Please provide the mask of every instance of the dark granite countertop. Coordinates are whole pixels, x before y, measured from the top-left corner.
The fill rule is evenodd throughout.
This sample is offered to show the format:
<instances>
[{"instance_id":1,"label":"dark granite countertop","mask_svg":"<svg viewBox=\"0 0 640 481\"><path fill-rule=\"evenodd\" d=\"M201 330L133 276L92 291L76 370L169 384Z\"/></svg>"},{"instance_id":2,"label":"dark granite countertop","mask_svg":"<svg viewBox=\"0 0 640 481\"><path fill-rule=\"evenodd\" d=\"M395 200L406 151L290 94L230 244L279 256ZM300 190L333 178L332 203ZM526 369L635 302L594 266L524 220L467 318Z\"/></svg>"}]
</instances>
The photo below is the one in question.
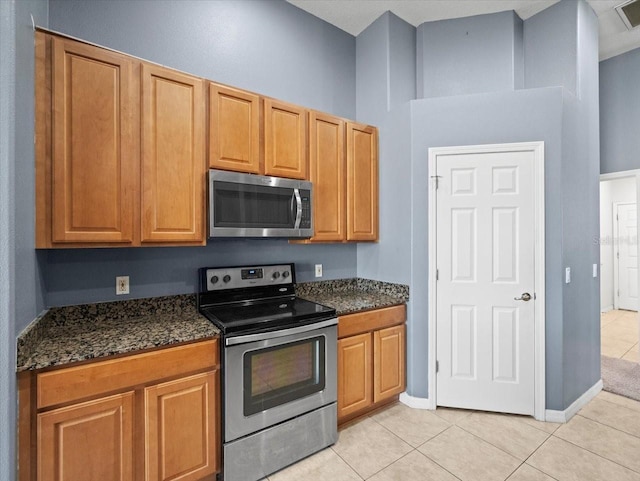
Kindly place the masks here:
<instances>
[{"instance_id":1,"label":"dark granite countertop","mask_svg":"<svg viewBox=\"0 0 640 481\"><path fill-rule=\"evenodd\" d=\"M53 308L37 319L19 336L17 346L17 371L32 370L125 353L214 337L219 335L219 330L196 310L195 295L180 295L134 300Z\"/></svg>"},{"instance_id":2,"label":"dark granite countertop","mask_svg":"<svg viewBox=\"0 0 640 481\"><path fill-rule=\"evenodd\" d=\"M203 316L198 313L194 295L179 295L145 299L131 300L52 308L33 322L19 337L17 343L17 371L33 370L126 353L215 337L220 331ZM357 278L303 283L296 285L297 296L332 307L341 315L405 303L409 298L409 286Z\"/></svg>"},{"instance_id":3,"label":"dark granite countertop","mask_svg":"<svg viewBox=\"0 0 640 481\"><path fill-rule=\"evenodd\" d=\"M342 315L406 303L409 298L409 287L404 285L358 278L303 283L296 285L296 294L301 297L336 309L338 315Z\"/></svg>"}]
</instances>

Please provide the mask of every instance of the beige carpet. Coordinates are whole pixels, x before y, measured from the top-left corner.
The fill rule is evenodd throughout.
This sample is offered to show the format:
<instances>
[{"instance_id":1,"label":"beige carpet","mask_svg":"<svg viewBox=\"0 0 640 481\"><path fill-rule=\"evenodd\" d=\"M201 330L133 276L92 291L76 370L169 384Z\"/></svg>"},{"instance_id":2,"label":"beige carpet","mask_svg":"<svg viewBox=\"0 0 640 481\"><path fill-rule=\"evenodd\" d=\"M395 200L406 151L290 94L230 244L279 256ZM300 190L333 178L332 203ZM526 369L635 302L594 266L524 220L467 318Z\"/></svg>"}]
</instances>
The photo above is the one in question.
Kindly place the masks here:
<instances>
[{"instance_id":1,"label":"beige carpet","mask_svg":"<svg viewBox=\"0 0 640 481\"><path fill-rule=\"evenodd\" d=\"M601 375L603 382L603 389L610 392L640 401L640 364L630 361L603 356L601 358Z\"/></svg>"}]
</instances>

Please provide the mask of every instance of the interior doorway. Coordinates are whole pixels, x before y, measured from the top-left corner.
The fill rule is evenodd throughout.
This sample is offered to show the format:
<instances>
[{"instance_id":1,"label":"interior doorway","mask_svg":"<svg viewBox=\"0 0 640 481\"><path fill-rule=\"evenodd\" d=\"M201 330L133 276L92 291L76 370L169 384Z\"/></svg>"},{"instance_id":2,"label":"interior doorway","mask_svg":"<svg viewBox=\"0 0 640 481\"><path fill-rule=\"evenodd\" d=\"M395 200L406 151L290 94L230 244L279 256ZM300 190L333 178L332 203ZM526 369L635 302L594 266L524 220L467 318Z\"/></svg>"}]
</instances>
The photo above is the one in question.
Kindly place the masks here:
<instances>
[{"instance_id":1,"label":"interior doorway","mask_svg":"<svg viewBox=\"0 0 640 481\"><path fill-rule=\"evenodd\" d=\"M639 344L640 338L640 321L638 315L638 289L640 285L640 273L638 262L640 251L637 228L637 209L640 191L640 170L602 175L600 186L600 243L601 269L600 273L601 291L601 354L609 358L640 362Z\"/></svg>"},{"instance_id":2,"label":"interior doorway","mask_svg":"<svg viewBox=\"0 0 640 481\"><path fill-rule=\"evenodd\" d=\"M430 407L443 406L532 415L543 420L545 415L544 284L544 144L539 142L512 144L429 148L429 169L432 181L429 185L429 399Z\"/></svg>"}]
</instances>

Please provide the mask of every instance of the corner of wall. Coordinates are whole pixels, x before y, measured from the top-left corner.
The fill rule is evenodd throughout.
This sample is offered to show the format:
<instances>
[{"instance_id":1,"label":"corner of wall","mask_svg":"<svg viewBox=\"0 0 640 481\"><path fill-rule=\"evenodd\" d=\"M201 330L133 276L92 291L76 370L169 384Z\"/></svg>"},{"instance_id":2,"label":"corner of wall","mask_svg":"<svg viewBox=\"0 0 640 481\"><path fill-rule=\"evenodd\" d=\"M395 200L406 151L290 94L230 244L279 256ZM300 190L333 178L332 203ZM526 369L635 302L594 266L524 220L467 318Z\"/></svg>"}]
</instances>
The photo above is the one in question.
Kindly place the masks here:
<instances>
[{"instance_id":1,"label":"corner of wall","mask_svg":"<svg viewBox=\"0 0 640 481\"><path fill-rule=\"evenodd\" d=\"M14 196L15 184L14 180L15 154L15 114L16 102L15 98L16 46L16 2L0 1L0 79L0 320L0 411L3 427L0 431L0 479L11 481L16 477L15 453L16 387L15 380L15 327L14 274L15 253L14 244Z\"/></svg>"}]
</instances>

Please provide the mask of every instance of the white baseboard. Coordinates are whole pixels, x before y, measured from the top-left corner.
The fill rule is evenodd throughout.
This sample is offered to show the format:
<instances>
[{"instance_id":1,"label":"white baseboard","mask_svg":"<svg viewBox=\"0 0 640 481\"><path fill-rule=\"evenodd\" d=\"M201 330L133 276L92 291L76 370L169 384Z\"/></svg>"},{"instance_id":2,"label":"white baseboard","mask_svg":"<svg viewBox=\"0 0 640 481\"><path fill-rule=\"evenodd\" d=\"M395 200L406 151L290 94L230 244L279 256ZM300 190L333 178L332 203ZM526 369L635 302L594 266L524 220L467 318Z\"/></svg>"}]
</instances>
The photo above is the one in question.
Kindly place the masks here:
<instances>
[{"instance_id":1,"label":"white baseboard","mask_svg":"<svg viewBox=\"0 0 640 481\"><path fill-rule=\"evenodd\" d=\"M422 398L416 397L409 395L405 392L401 393L399 398L400 402L412 408L417 409L421 409L432 410L436 408L431 402L429 398Z\"/></svg>"},{"instance_id":2,"label":"white baseboard","mask_svg":"<svg viewBox=\"0 0 640 481\"><path fill-rule=\"evenodd\" d=\"M545 421L549 422L564 423L568 422L575 414L598 394L602 390L603 384L602 380L599 380L589 389L577 399L566 409L564 411L550 410L545 410Z\"/></svg>"},{"instance_id":3,"label":"white baseboard","mask_svg":"<svg viewBox=\"0 0 640 481\"><path fill-rule=\"evenodd\" d=\"M601 313L605 313L610 311L614 309L614 306L612 305L608 305L610 306L601 307Z\"/></svg>"}]
</instances>

